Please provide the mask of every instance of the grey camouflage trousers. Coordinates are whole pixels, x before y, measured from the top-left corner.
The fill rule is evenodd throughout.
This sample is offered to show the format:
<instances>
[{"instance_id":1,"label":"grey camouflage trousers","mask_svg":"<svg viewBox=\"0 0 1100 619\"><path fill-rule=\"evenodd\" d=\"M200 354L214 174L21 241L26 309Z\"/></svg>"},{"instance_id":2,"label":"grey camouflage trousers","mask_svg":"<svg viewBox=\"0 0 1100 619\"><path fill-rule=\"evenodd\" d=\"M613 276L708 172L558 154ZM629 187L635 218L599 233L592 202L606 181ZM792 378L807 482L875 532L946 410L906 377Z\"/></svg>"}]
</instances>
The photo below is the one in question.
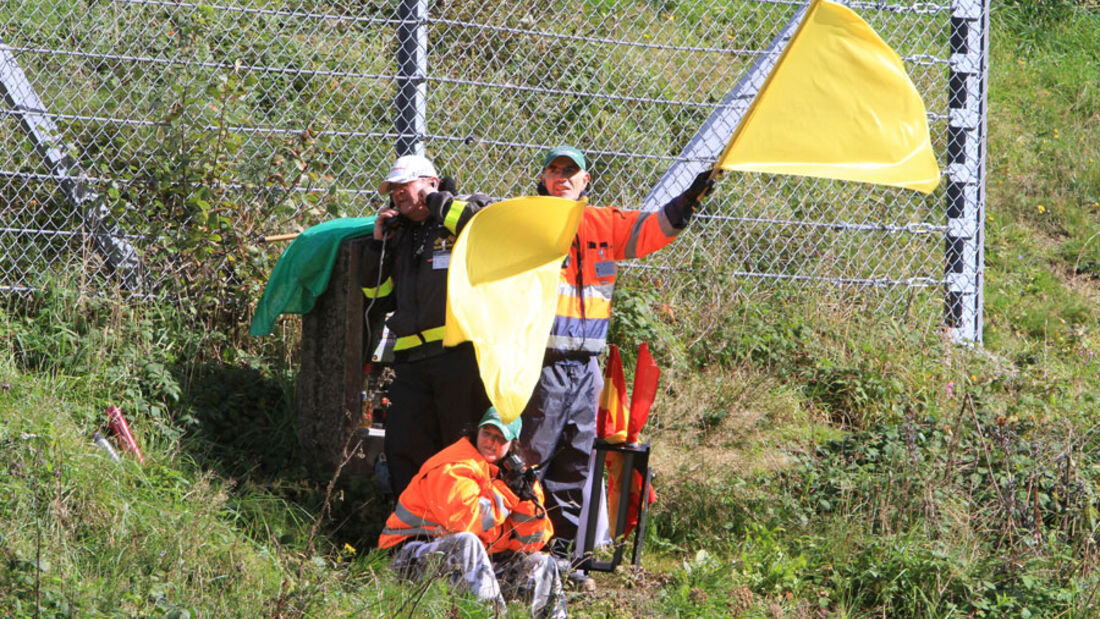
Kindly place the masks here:
<instances>
[{"instance_id":1,"label":"grey camouflage trousers","mask_svg":"<svg viewBox=\"0 0 1100 619\"><path fill-rule=\"evenodd\" d=\"M533 617L544 618L567 617L564 591L557 562L546 553L504 552L490 556L481 540L474 533L462 532L426 541L408 541L394 553L393 567L407 577L417 581L438 576L446 577L455 589L472 592L478 599L489 603L503 612L507 606L505 600L519 601L527 605Z\"/></svg>"}]
</instances>

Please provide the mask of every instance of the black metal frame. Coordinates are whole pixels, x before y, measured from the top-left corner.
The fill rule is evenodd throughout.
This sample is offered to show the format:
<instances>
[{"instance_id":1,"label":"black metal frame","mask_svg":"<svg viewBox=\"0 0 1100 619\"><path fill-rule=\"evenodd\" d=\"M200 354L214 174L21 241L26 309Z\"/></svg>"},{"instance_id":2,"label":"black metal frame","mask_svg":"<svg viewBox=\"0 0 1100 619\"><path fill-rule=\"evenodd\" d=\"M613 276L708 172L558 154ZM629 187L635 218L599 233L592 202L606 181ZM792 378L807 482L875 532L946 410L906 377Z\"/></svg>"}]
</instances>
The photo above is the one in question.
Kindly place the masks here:
<instances>
[{"instance_id":1,"label":"black metal frame","mask_svg":"<svg viewBox=\"0 0 1100 619\"><path fill-rule=\"evenodd\" d=\"M648 464L650 452L650 444L611 444L598 439L594 447L596 456L591 489L588 499L589 509L585 537L582 541L583 559L577 567L582 570L610 572L621 564L626 540L621 532L625 526L634 471L641 472L643 481L640 494L638 523L633 533L632 564L639 565L648 509L647 497L652 479L652 474ZM603 480L605 457L610 451L624 454L623 481L620 487L617 513L610 524L615 547L612 561L598 561L593 556L600 495L604 487Z\"/></svg>"}]
</instances>

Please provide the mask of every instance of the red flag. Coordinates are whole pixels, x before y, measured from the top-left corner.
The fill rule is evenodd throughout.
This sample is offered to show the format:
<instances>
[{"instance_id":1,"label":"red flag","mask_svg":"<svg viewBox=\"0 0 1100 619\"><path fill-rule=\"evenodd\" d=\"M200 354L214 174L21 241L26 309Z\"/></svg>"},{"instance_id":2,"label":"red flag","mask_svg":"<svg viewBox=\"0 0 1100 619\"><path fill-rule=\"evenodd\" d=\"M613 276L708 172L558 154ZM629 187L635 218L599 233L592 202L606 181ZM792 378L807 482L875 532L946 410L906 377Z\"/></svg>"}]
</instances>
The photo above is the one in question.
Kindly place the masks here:
<instances>
[{"instance_id":1,"label":"red flag","mask_svg":"<svg viewBox=\"0 0 1100 619\"><path fill-rule=\"evenodd\" d=\"M597 423L597 436L610 443L621 443L627 438L626 392L625 379L617 346L611 345L604 372L604 384L599 403Z\"/></svg>"},{"instance_id":2,"label":"red flag","mask_svg":"<svg viewBox=\"0 0 1100 619\"><path fill-rule=\"evenodd\" d=\"M631 397L629 422L623 418L618 428L624 428L621 435L627 443L638 443L640 431L648 419L651 407L655 399L660 371L649 351L647 343L641 343L635 373L633 393ZM618 523L614 524L613 537L628 536L637 525L639 518L643 478L640 472L634 471L630 485L625 523L621 523L622 531ZM608 472L608 508L613 518L617 517L620 489L623 482L624 455L620 453L610 451L605 458L605 465ZM618 350L612 345L605 374L605 381L604 394L608 394L608 387L616 378L613 370L617 367L617 401L625 407L625 384ZM647 505L656 501L656 492L651 484L646 495ZM602 395L600 414L604 412L604 399ZM604 429L604 422L602 417L597 428Z\"/></svg>"},{"instance_id":3,"label":"red flag","mask_svg":"<svg viewBox=\"0 0 1100 619\"><path fill-rule=\"evenodd\" d=\"M629 491L626 518L622 526L624 530L620 531L617 521L612 532L613 537L628 536L637 525L639 521L641 489L643 481L642 474L635 469ZM621 484L623 464L625 459L623 454L615 452L609 452L605 459L605 465L608 472L608 503L609 513L612 519L617 518L619 501L619 489ZM647 494L647 505L654 503L657 499L654 487L650 483Z\"/></svg>"},{"instance_id":4,"label":"red flag","mask_svg":"<svg viewBox=\"0 0 1100 619\"><path fill-rule=\"evenodd\" d=\"M626 438L627 443L636 443L642 428L648 419L649 413L656 395L660 371L648 349L648 344L643 342L639 348L630 408L630 416Z\"/></svg>"},{"instance_id":5,"label":"red flag","mask_svg":"<svg viewBox=\"0 0 1100 619\"><path fill-rule=\"evenodd\" d=\"M116 406L112 406L107 409L108 424L111 430L118 438L124 451L132 451L137 457L140 462L144 465L144 458L136 442L120 409Z\"/></svg>"}]
</instances>

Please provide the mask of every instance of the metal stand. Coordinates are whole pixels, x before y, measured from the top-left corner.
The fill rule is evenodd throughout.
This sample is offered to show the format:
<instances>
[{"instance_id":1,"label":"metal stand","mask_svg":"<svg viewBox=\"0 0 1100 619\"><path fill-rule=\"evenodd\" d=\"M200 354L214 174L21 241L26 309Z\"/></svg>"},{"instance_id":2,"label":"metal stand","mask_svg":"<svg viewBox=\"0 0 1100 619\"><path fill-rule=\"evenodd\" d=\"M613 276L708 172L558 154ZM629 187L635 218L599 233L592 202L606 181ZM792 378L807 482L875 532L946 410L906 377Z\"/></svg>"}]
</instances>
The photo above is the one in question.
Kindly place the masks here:
<instances>
[{"instance_id":1,"label":"metal stand","mask_svg":"<svg viewBox=\"0 0 1100 619\"><path fill-rule=\"evenodd\" d=\"M637 566L640 561L648 510L647 498L652 477L648 464L650 449L650 444L610 444L598 439L595 445L596 458L592 488L588 501L590 505L585 537L582 541L583 561L578 565L579 569L592 571L611 572L621 563L626 540L624 534L630 499L630 490L635 472L641 473L643 479L639 499L639 520L634 532L632 563ZM619 489L618 508L611 526L615 549L612 561L599 561L593 557L600 496L604 486L603 482L605 456L610 452L620 453L624 455L622 482Z\"/></svg>"}]
</instances>

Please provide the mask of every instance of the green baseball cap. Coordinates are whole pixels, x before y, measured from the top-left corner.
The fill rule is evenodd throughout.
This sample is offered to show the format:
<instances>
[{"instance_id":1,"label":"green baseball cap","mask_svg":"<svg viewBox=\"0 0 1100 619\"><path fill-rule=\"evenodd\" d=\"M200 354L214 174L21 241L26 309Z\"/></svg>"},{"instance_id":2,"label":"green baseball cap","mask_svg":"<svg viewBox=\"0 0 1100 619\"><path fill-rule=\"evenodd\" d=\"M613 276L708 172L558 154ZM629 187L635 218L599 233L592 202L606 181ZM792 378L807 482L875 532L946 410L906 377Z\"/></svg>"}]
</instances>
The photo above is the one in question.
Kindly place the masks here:
<instances>
[{"instance_id":1,"label":"green baseball cap","mask_svg":"<svg viewBox=\"0 0 1100 619\"><path fill-rule=\"evenodd\" d=\"M568 158L574 162L579 167L581 171L587 171L587 167L585 158L582 152L575 148L570 146L563 145L550 149L545 155L542 167L544 169L549 166L552 161L557 158L563 156Z\"/></svg>"},{"instance_id":2,"label":"green baseball cap","mask_svg":"<svg viewBox=\"0 0 1100 619\"><path fill-rule=\"evenodd\" d=\"M478 427L489 425L494 426L500 430L505 440L514 440L519 437L522 427L522 419L518 416L510 424L505 424L494 407L489 407L479 422Z\"/></svg>"}]
</instances>

